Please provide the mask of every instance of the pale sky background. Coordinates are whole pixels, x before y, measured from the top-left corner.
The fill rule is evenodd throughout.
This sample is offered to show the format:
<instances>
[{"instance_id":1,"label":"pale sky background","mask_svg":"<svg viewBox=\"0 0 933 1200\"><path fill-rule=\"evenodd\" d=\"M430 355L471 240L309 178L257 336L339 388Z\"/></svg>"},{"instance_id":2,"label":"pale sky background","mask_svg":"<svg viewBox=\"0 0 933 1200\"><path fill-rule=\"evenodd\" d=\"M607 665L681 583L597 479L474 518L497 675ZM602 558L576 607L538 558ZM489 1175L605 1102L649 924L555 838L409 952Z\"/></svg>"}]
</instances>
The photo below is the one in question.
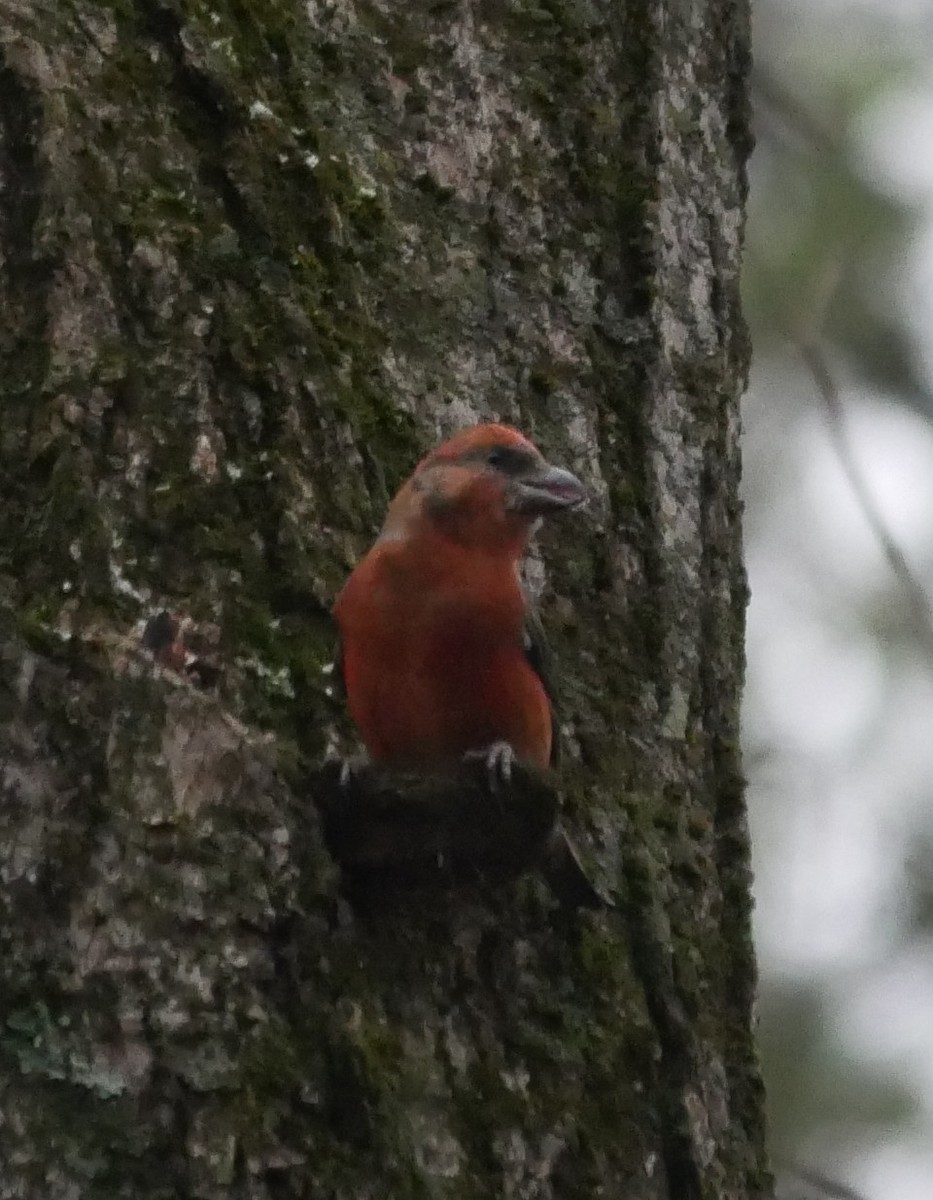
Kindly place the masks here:
<instances>
[{"instance_id":1,"label":"pale sky background","mask_svg":"<svg viewBox=\"0 0 933 1200\"><path fill-rule=\"evenodd\" d=\"M811 1163L831 1171L872 1200L933 1200L933 941L905 941L902 885L917 828L933 829L933 659L884 640L868 623L879 613L892 628L909 620L904 599L838 462L815 385L789 352L786 359L757 361L744 411L748 562L752 592L745 720L756 867L757 939L764 978L818 980L827 991L834 1035L856 1061L886 1063L900 1078L913 1081L923 1101L909 1128L872 1142L856 1139L838 1162L827 1162L815 1145ZM891 39L917 39L918 27L929 34L928 64L893 84L856 125L858 168L879 188L910 203L924 218L906 262L894 264L893 296L916 335L929 386L933 389L933 0L822 0L821 4L771 0L763 26L769 33L783 10L788 20L780 44L789 54L804 53L806 20L832 18L849 37L845 18L855 10L876 14ZM843 367L838 374L854 458L879 511L929 596L933 597L933 426L886 397L852 385Z\"/></svg>"}]
</instances>

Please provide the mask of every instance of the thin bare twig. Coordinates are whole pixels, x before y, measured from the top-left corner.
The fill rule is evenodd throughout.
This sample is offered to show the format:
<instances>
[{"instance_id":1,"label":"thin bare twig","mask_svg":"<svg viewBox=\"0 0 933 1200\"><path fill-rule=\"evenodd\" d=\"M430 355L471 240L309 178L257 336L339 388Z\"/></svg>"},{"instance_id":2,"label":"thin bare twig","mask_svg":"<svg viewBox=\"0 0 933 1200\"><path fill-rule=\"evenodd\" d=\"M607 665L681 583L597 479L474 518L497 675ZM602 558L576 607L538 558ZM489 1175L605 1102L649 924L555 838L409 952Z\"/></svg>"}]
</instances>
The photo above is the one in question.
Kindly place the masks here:
<instances>
[{"instance_id":1,"label":"thin bare twig","mask_svg":"<svg viewBox=\"0 0 933 1200\"><path fill-rule=\"evenodd\" d=\"M925 590L915 575L906 557L888 528L858 468L847 433L843 403L824 351L815 341L800 339L798 343L799 352L813 379L824 405L836 456L865 519L903 591L919 638L933 662L933 612Z\"/></svg>"}]
</instances>

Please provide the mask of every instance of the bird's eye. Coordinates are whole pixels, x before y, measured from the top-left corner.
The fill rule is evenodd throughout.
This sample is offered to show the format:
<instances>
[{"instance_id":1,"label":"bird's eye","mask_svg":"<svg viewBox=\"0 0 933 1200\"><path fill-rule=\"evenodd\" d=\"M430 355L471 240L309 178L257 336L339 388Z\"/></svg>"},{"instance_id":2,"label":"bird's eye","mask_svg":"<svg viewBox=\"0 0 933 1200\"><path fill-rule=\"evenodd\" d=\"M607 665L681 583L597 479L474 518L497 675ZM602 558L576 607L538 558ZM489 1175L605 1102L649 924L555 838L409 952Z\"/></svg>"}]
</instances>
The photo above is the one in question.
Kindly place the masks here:
<instances>
[{"instance_id":1,"label":"bird's eye","mask_svg":"<svg viewBox=\"0 0 933 1200\"><path fill-rule=\"evenodd\" d=\"M492 448L486 452L484 460L488 465L499 471L509 475L518 474L529 467L533 462L533 456L519 447L509 446L501 446Z\"/></svg>"}]
</instances>

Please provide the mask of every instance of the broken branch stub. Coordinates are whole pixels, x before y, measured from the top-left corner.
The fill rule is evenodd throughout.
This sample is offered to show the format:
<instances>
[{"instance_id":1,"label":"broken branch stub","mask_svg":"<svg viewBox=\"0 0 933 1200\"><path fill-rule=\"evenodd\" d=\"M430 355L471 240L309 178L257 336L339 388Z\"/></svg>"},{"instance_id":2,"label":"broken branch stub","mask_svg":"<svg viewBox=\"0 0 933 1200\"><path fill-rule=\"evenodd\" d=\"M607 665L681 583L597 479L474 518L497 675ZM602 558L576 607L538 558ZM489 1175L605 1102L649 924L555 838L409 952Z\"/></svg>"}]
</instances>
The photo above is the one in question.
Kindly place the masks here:
<instances>
[{"instance_id":1,"label":"broken branch stub","mask_svg":"<svg viewBox=\"0 0 933 1200\"><path fill-rule=\"evenodd\" d=\"M341 782L341 763L331 762L323 766L312 781L315 798L323 819L324 834L331 853L346 870L395 869L408 873L433 872L441 865L500 875L519 874L540 858L557 821L558 795L542 776L516 764L510 784L491 794L484 763L465 762L455 773L433 774L393 771L368 765L352 772L346 784Z\"/></svg>"},{"instance_id":2,"label":"broken branch stub","mask_svg":"<svg viewBox=\"0 0 933 1200\"><path fill-rule=\"evenodd\" d=\"M485 763L464 761L454 773L434 774L394 771L369 765L354 770L345 783L341 781L342 763L326 762L311 781L328 848L351 882L376 881L398 884L445 886L461 878L508 879L539 868L560 902L569 907L605 908L611 904L591 883L558 820L559 795L546 776L515 763L510 783L491 791Z\"/></svg>"}]
</instances>

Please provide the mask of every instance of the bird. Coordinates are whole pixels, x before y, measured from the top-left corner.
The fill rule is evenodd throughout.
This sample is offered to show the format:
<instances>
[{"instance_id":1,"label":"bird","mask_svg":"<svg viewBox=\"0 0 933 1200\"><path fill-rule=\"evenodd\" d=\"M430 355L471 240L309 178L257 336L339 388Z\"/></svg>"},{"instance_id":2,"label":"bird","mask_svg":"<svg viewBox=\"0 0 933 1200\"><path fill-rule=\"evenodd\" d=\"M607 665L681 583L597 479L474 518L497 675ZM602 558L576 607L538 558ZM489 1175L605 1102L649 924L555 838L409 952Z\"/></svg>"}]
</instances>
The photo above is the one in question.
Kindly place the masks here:
<instances>
[{"instance_id":1,"label":"bird","mask_svg":"<svg viewBox=\"0 0 933 1200\"><path fill-rule=\"evenodd\" d=\"M333 607L340 640L338 668L349 710L372 762L385 767L431 771L453 768L467 756L484 758L492 790L510 780L513 761L542 770L556 763L558 748L554 703L539 624L523 588L520 572L534 529L543 518L582 507L586 499L585 487L571 471L550 464L530 439L509 425L489 421L461 430L422 458L390 503L379 536L348 578Z\"/></svg>"}]
</instances>

